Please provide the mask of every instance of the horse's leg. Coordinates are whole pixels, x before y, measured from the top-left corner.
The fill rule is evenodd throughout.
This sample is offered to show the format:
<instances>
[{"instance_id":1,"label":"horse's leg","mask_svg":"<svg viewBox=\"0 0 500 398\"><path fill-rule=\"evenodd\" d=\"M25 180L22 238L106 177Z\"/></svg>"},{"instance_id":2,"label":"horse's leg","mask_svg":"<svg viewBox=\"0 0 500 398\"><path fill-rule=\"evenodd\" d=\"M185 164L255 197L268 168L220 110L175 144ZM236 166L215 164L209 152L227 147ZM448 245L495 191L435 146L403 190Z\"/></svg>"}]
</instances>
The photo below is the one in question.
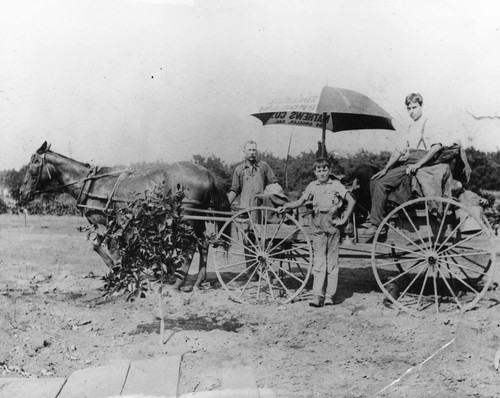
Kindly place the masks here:
<instances>
[{"instance_id":1,"label":"horse's leg","mask_svg":"<svg viewBox=\"0 0 500 398\"><path fill-rule=\"evenodd\" d=\"M181 267L175 270L174 274L175 278L175 282L173 288L176 290L180 290L181 286L185 283L189 270L194 255L194 251L189 251L186 255L183 263Z\"/></svg>"},{"instance_id":2,"label":"horse's leg","mask_svg":"<svg viewBox=\"0 0 500 398\"><path fill-rule=\"evenodd\" d=\"M99 254L99 255L111 271L113 269L115 265L115 261L110 254L108 254L104 248L102 246L103 241L105 241L105 236L103 235L99 235L99 234L94 238L93 245L93 250ZM107 239L106 238L106 243L109 248L109 243Z\"/></svg>"},{"instance_id":3,"label":"horse's leg","mask_svg":"<svg viewBox=\"0 0 500 398\"><path fill-rule=\"evenodd\" d=\"M197 277L197 279L194 285L194 289L200 289L201 284L205 281L206 277L207 269L208 247L209 246L207 241L203 239L202 244L198 245L199 257L199 269Z\"/></svg>"}]
</instances>

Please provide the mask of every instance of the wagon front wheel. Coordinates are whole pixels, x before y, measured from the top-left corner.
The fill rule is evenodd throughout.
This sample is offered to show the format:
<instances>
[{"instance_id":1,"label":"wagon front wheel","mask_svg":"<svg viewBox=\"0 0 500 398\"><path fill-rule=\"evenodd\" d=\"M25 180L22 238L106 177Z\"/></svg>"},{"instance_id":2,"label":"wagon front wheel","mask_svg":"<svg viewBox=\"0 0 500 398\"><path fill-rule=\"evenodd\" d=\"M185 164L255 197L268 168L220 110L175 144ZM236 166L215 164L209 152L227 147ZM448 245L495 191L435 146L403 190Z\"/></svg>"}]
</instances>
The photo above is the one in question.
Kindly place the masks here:
<instances>
[{"instance_id":1,"label":"wagon front wheel","mask_svg":"<svg viewBox=\"0 0 500 398\"><path fill-rule=\"evenodd\" d=\"M493 278L495 252L491 238L491 230L482 219L480 212L447 198L418 198L405 203L394 209L382 222L375 236L372 248L372 267L379 287L386 296L386 302L405 310L421 310L433 306L437 312L457 309L464 311L472 308L485 294ZM383 234L385 228L387 235Z\"/></svg>"},{"instance_id":2,"label":"wagon front wheel","mask_svg":"<svg viewBox=\"0 0 500 398\"><path fill-rule=\"evenodd\" d=\"M215 249L216 254L215 271L220 282L231 298L237 302L253 304L271 302L277 302L288 303L295 299L305 287L309 279L312 265L312 246L306 231L299 222L287 214L279 214L275 209L268 207L257 207L239 211L230 218L221 229L216 240L221 243Z\"/></svg>"}]
</instances>

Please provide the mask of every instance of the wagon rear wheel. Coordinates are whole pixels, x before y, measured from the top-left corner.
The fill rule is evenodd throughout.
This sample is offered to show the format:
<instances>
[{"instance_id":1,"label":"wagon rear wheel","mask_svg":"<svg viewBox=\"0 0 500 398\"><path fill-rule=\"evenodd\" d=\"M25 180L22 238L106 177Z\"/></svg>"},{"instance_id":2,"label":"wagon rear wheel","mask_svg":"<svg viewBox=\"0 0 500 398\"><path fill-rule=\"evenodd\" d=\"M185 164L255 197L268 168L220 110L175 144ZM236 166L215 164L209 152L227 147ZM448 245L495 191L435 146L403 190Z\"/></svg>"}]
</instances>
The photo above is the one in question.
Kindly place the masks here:
<instances>
[{"instance_id":1,"label":"wagon rear wheel","mask_svg":"<svg viewBox=\"0 0 500 398\"><path fill-rule=\"evenodd\" d=\"M494 270L495 252L491 238L491 230L483 221L481 215L472 208L466 207L450 198L418 198L405 203L394 209L382 222L375 236L372 248L372 265L375 277L382 291L387 297L386 302L405 310L422 310L433 306L437 312L458 309L464 311L471 309L483 297L492 281ZM388 229L387 235L382 234L383 229Z\"/></svg>"},{"instance_id":2,"label":"wagon rear wheel","mask_svg":"<svg viewBox=\"0 0 500 398\"><path fill-rule=\"evenodd\" d=\"M279 214L275 209L267 207L257 207L249 209L241 210L228 220L221 229L217 237L217 242L227 242L215 248L216 254L215 272L221 284L233 300L243 303L290 302L296 298L305 287L309 279L312 265L312 246L306 231L297 220L287 214Z\"/></svg>"}]
</instances>

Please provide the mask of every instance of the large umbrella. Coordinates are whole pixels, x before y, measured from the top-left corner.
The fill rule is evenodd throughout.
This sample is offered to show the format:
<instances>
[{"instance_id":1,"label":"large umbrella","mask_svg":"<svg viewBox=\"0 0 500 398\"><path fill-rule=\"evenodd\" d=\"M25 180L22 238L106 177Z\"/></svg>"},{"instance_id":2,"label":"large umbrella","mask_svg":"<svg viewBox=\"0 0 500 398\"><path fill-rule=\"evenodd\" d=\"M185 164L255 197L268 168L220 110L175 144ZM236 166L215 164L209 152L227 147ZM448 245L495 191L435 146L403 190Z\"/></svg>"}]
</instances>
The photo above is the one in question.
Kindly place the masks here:
<instances>
[{"instance_id":1,"label":"large umbrella","mask_svg":"<svg viewBox=\"0 0 500 398\"><path fill-rule=\"evenodd\" d=\"M326 129L334 132L350 130L371 129L381 129L394 130L391 115L365 95L349 89L324 86L320 95L303 96L275 99L252 115L261 120L264 125L277 124L322 128L322 148L325 148L325 141Z\"/></svg>"}]
</instances>

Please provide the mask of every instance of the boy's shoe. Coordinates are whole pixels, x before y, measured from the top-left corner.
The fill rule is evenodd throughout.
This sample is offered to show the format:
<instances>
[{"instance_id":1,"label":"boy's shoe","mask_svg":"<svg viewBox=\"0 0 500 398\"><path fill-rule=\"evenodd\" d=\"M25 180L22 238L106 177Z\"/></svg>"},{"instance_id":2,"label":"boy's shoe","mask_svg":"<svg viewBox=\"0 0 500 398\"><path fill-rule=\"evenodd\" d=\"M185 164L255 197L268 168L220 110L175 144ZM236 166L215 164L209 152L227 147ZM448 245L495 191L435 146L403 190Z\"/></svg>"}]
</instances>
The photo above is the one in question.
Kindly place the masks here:
<instances>
[{"instance_id":1,"label":"boy's shoe","mask_svg":"<svg viewBox=\"0 0 500 398\"><path fill-rule=\"evenodd\" d=\"M373 238L375 237L378 226L372 225L370 227L363 231L359 231L359 238L363 240L363 243L372 243ZM380 241L383 241L387 236L387 228L388 227L384 226L381 231L379 235L380 239Z\"/></svg>"},{"instance_id":2,"label":"boy's shoe","mask_svg":"<svg viewBox=\"0 0 500 398\"><path fill-rule=\"evenodd\" d=\"M320 296L317 295L309 302L309 306L313 307L317 307L318 308L323 306L323 298Z\"/></svg>"},{"instance_id":3,"label":"boy's shoe","mask_svg":"<svg viewBox=\"0 0 500 398\"><path fill-rule=\"evenodd\" d=\"M323 305L326 306L332 306L334 305L334 301L332 297L325 297Z\"/></svg>"}]
</instances>

